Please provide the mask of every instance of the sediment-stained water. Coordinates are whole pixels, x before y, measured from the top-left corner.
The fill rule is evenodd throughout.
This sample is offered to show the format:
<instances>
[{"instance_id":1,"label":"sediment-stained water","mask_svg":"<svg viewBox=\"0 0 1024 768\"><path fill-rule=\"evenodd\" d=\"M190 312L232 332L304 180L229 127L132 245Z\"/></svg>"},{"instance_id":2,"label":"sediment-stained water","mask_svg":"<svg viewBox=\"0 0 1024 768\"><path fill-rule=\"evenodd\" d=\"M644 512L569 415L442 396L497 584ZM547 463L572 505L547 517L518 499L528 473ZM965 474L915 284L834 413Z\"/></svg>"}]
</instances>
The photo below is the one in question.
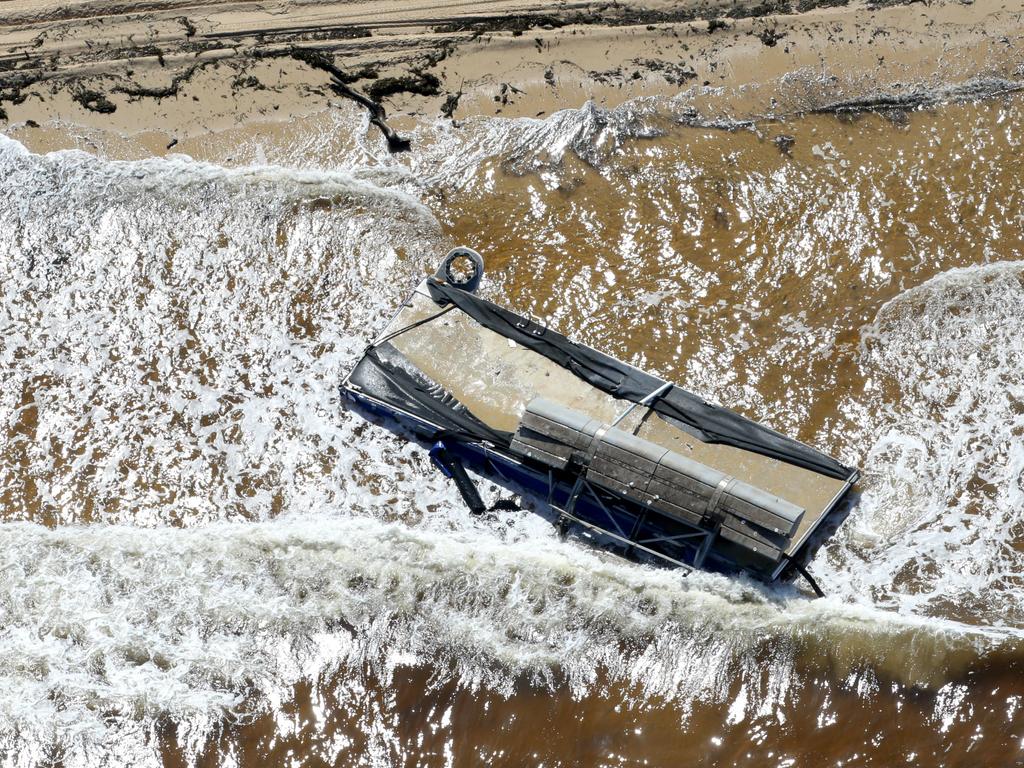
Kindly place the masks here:
<instances>
[{"instance_id":1,"label":"sediment-stained water","mask_svg":"<svg viewBox=\"0 0 1024 768\"><path fill-rule=\"evenodd\" d=\"M0 136L0 503L0 746L6 766L131 764L536 765L1008 765L1021 760L1024 743L1024 285L1019 97L1004 97L919 111L706 127L672 102L636 101L609 113L589 106L537 120L480 120L419 125L413 154L390 158L353 113L328 114L233 147L220 165L180 157L126 162L71 151L37 155ZM797 589L635 566L574 537L561 541L541 514L505 513L490 521L473 520L418 447L343 410L336 385L404 293L455 241L478 247L488 261L487 297L546 318L553 326L836 454L865 472L851 516L811 567L829 596L813 602Z\"/></svg>"}]
</instances>

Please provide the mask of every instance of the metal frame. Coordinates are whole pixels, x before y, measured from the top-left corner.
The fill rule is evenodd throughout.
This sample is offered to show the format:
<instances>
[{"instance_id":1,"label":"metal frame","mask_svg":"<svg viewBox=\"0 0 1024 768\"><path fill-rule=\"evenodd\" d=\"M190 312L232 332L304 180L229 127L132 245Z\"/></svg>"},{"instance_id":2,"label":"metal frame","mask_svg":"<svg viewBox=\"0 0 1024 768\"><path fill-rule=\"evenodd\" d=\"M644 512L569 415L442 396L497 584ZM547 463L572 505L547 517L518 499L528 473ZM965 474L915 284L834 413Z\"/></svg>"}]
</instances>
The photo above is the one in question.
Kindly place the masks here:
<instances>
[{"instance_id":1,"label":"metal frame","mask_svg":"<svg viewBox=\"0 0 1024 768\"><path fill-rule=\"evenodd\" d=\"M627 538L623 537L563 510L559 510L560 514L559 519L567 519L581 526L619 541L630 547L640 549L658 558L683 569L688 573L695 570L693 566L659 552Z\"/></svg>"},{"instance_id":2,"label":"metal frame","mask_svg":"<svg viewBox=\"0 0 1024 768\"><path fill-rule=\"evenodd\" d=\"M549 503L558 513L556 525L564 519L570 520L584 527L626 544L629 549L639 549L659 559L690 571L701 567L717 535L718 530L709 531L698 528L685 522L669 518L674 524L684 527L684 532L638 539L638 536L650 512L666 517L657 509L626 499L627 504L639 507L637 512L623 508L622 513L635 515L635 520L631 530L628 534L622 529L616 517L607 506L596 488L587 481L582 473L578 475L575 483L567 498L564 507L552 503L554 492L553 473L549 470ZM646 545L662 543L677 543L690 539L699 541L693 566ZM593 498L614 527L614 531L591 520L582 519L576 512L576 505L585 493ZM611 491L606 491L609 495L618 496Z\"/></svg>"},{"instance_id":3,"label":"metal frame","mask_svg":"<svg viewBox=\"0 0 1024 768\"><path fill-rule=\"evenodd\" d=\"M630 536L623 536L580 517L575 512L575 505L581 495L583 478L578 478L582 485L574 500L572 490L563 505L558 505L556 495L557 481L552 470L547 470L548 485L547 504L557 513L556 524L564 518L585 528L647 553L661 560L690 572L703 566L714 540L717 536L717 531L708 531L694 527L692 532L637 539L635 533ZM800 549L829 517L859 477L859 472L851 477L835 496L820 518L801 538L792 549L792 554L784 555L773 572L761 572L760 578L770 582L776 581L796 557ZM353 398L374 405L407 422L416 423L427 429L440 429L440 425L435 424L364 391L351 381L350 374L343 380L342 389ZM665 542L675 542L681 539L698 539L704 538L698 550L705 549L704 557L692 565L655 550L647 545ZM500 457L501 461L521 467L525 471L540 475L536 468L527 465L517 457L482 441L478 444L484 452ZM633 500L627 500L629 504L640 507L642 515L647 515L651 512L661 515L656 508L649 507ZM504 480L508 478L498 467L498 462L491 457L488 462ZM671 519L679 526L690 526L685 522Z\"/></svg>"},{"instance_id":4,"label":"metal frame","mask_svg":"<svg viewBox=\"0 0 1024 768\"><path fill-rule=\"evenodd\" d=\"M565 507L555 503L556 484L553 469L547 471L548 483L547 504L558 513L555 523L556 527L564 518L602 535L606 535L625 544L629 547L639 549L689 572L695 570L694 566L660 552L646 545L692 538L706 538L701 547L708 549L716 533L694 528L692 532L640 539L635 539L639 531L636 525L631 535L625 536L607 529L574 514L576 505L584 488L588 490L611 521L615 524L615 519L594 488L585 479L580 473L566 500ZM440 427L400 408L362 391L346 377L343 388L355 398L368 401L430 428ZM510 461L530 471L535 471L516 458L482 442L481 446L486 456L488 452L500 455L504 461ZM638 515L637 524L645 520L649 511L658 512L641 504L641 509ZM487 461L503 479L508 480L495 461L487 456ZM684 526L689 526L683 521L672 521Z\"/></svg>"},{"instance_id":5,"label":"metal frame","mask_svg":"<svg viewBox=\"0 0 1024 768\"><path fill-rule=\"evenodd\" d=\"M835 494L814 525L810 527L798 541L791 543L790 548L792 554L784 554L775 570L771 574L771 581L777 580L785 569L791 562L795 562L800 551L825 521L833 514L840 503L860 477L860 472L855 470L840 490Z\"/></svg>"}]
</instances>

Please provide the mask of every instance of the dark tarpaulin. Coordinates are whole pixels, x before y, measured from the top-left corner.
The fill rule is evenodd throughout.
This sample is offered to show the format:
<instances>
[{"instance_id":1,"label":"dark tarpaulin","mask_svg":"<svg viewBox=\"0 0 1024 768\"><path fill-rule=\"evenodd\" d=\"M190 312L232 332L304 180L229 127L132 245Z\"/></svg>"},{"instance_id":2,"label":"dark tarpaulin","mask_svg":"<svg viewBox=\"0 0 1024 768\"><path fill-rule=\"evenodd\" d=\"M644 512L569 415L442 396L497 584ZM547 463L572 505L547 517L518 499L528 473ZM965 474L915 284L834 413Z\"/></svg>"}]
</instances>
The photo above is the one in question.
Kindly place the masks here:
<instances>
[{"instance_id":1,"label":"dark tarpaulin","mask_svg":"<svg viewBox=\"0 0 1024 768\"><path fill-rule=\"evenodd\" d=\"M481 325L542 355L601 390L615 397L636 403L664 385L664 381L586 346L574 343L562 335L538 325L506 309L433 278L427 278L427 286L433 299L440 304L453 304ZM847 480L855 474L855 470L840 463L823 453L722 407L711 404L674 385L650 406L655 412L706 442L729 445L777 459L836 479Z\"/></svg>"},{"instance_id":2,"label":"dark tarpaulin","mask_svg":"<svg viewBox=\"0 0 1024 768\"><path fill-rule=\"evenodd\" d=\"M350 376L351 382L431 424L437 424L441 427L437 434L431 435L433 439L443 436L463 440L488 440L497 446L508 447L512 434L490 428L476 417L463 405L420 371L411 371L401 364L402 356L391 344L385 343L368 351Z\"/></svg>"}]
</instances>

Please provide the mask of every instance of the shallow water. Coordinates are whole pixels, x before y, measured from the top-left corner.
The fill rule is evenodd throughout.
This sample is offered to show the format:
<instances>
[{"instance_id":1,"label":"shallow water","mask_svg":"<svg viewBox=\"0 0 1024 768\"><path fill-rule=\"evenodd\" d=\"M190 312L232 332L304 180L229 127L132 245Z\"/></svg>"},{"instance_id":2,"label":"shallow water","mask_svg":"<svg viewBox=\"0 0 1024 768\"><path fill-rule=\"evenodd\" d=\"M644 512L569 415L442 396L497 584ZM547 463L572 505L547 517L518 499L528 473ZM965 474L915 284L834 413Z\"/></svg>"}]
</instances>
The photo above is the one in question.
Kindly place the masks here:
<instances>
[{"instance_id":1,"label":"shallow water","mask_svg":"<svg viewBox=\"0 0 1024 768\"><path fill-rule=\"evenodd\" d=\"M327 113L304 125L252 137L215 164L180 158L124 162L69 151L39 156L0 136L0 500L0 748L7 766L132 764L549 765L1006 765L1021 760L1024 743L1024 312L1020 134L1023 100L1011 97L885 116L812 116L727 130L684 123L673 103L637 102L608 113L589 106L540 120L486 120L418 126L414 153L390 158L356 112ZM420 449L342 409L336 385L407 289L456 241L478 247L489 263L486 295L829 451L865 471L852 515L811 567L830 596L810 602L796 589L637 567L572 538L562 542L541 516L510 512L491 522L472 520ZM780 133L796 139L788 156L773 141Z\"/></svg>"}]
</instances>

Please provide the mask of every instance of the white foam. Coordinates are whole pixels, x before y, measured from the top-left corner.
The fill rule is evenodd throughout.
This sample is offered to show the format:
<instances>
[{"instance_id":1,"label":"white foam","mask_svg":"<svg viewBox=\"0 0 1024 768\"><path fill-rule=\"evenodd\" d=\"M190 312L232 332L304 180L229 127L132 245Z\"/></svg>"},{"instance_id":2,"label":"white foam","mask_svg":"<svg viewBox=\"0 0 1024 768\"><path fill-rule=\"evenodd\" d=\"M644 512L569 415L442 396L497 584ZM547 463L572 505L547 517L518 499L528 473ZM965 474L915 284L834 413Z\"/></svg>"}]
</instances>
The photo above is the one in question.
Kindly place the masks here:
<instances>
[{"instance_id":1,"label":"white foam","mask_svg":"<svg viewBox=\"0 0 1024 768\"><path fill-rule=\"evenodd\" d=\"M238 516L259 519L297 499L322 503L326 512L344 506L352 471L351 429L338 429L342 417L336 386L380 321L381 301L395 303L404 273L411 283L418 259L430 259L446 245L432 216L409 195L342 174L269 168L228 170L180 159L127 163L102 161L77 151L33 157L7 138L0 147L2 279L0 402L11 432L7 449L21 457L0 481L24 507L7 509L8 517L50 515L56 520L96 519L191 522Z\"/></svg>"},{"instance_id":2,"label":"white foam","mask_svg":"<svg viewBox=\"0 0 1024 768\"><path fill-rule=\"evenodd\" d=\"M934 626L912 627L882 613L847 608L839 601L784 600L724 578L643 568L545 536L515 539L485 526L442 531L361 517L292 516L262 523L217 523L190 529L90 525L53 528L21 523L0 525L0 603L6 630L0 641L0 675L6 681L0 703L0 744L18 748L46 743L48 733L59 733L70 747L143 737L147 722L164 715L200 729L243 703L243 692L259 691L271 702L299 679L318 679L326 671L374 669L385 685L398 664L433 663L466 686L510 692L522 675L539 683L563 679L581 695L593 689L599 669L649 695L678 700L684 710L701 700L721 701L737 679L750 691L748 711L772 711L788 699L793 674L809 637L823 644L811 657L824 652L831 638L857 644L883 663L888 641L929 643L933 664L944 643L952 650L980 640L951 633L939 644ZM769 677L756 659L770 646L773 663Z\"/></svg>"},{"instance_id":3,"label":"white foam","mask_svg":"<svg viewBox=\"0 0 1024 768\"><path fill-rule=\"evenodd\" d=\"M1021 572L1024 556L1013 544L1020 526L1022 486L1020 439L1024 434L1024 321L1024 267L1018 261L951 270L903 293L880 309L875 323L863 333L862 360L873 388L854 409L865 425L870 447L865 460L864 498L848 524L847 549L836 553L835 570L826 577L832 583L841 583L851 598L870 595L873 600L898 606L903 613L939 617L953 615L981 625L1019 626L1024 618L1024 590L1012 575Z\"/></svg>"}]
</instances>

